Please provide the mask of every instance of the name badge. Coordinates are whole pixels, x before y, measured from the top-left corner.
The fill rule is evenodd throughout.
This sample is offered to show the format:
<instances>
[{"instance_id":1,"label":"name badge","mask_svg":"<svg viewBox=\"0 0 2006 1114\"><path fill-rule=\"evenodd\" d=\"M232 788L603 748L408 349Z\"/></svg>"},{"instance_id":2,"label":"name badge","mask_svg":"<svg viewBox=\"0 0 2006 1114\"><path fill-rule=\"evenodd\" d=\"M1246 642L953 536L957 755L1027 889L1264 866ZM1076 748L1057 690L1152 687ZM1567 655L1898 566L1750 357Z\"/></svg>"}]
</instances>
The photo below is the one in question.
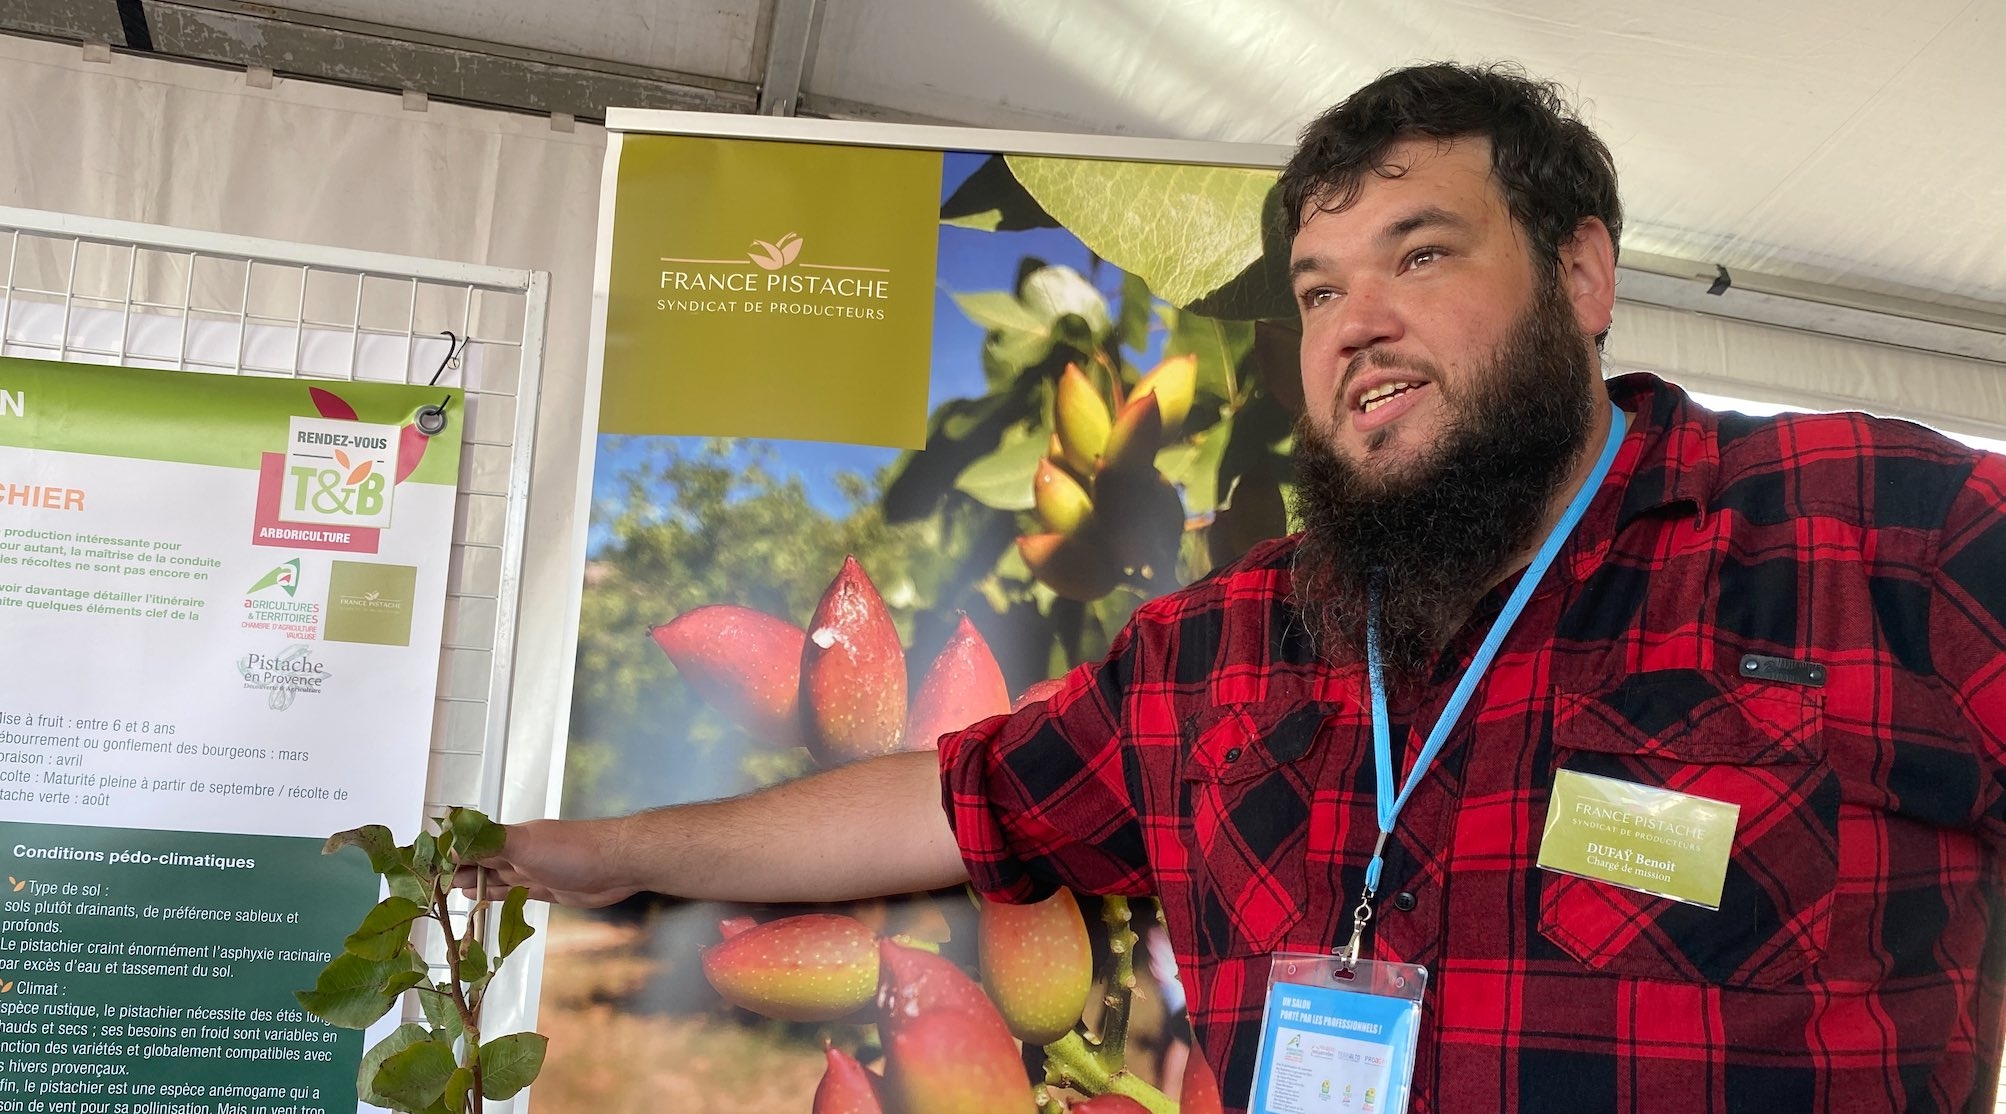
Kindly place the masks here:
<instances>
[{"instance_id":1,"label":"name badge","mask_svg":"<svg viewBox=\"0 0 2006 1114\"><path fill-rule=\"evenodd\" d=\"M1738 820L1739 805L1564 769L1556 774L1537 862L1541 868L1603 882L1717 911Z\"/></svg>"},{"instance_id":2,"label":"name badge","mask_svg":"<svg viewBox=\"0 0 2006 1114\"><path fill-rule=\"evenodd\" d=\"M1249 1114L1404 1114L1410 1096L1426 970L1418 965L1362 960L1350 966L1327 954L1275 953L1272 962Z\"/></svg>"}]
</instances>

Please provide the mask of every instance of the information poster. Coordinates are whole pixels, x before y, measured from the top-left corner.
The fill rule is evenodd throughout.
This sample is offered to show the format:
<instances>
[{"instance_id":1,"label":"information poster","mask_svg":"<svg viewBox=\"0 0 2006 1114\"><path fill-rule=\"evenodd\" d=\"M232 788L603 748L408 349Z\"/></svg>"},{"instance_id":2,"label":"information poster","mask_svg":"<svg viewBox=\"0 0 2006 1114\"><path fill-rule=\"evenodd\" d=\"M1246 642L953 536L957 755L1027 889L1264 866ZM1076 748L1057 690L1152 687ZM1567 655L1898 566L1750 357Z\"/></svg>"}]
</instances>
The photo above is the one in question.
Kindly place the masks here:
<instances>
[{"instance_id":1,"label":"information poster","mask_svg":"<svg viewBox=\"0 0 2006 1114\"><path fill-rule=\"evenodd\" d=\"M410 837L421 817L455 501L461 407L459 392L381 384L332 384L0 359L0 800L0 1112L127 1114L303 1114L353 1110L363 1034L332 1028L298 1010L292 992L307 987L379 895L363 856L319 853L327 834L373 821ZM444 428L431 436L420 430L424 407L443 407Z\"/></svg>"},{"instance_id":2,"label":"information poster","mask_svg":"<svg viewBox=\"0 0 2006 1114\"><path fill-rule=\"evenodd\" d=\"M1159 147L1109 159L630 133L615 136L616 189L601 247L606 299L602 397L563 812L577 818L728 796L892 750L931 750L942 733L1007 710L1106 649L1134 609L1284 531L1290 429L1300 404L1293 311L1274 228L1274 169L1174 161L1196 151ZM1193 1057L1175 956L1196 952L1189 913L1084 896L1029 910L976 904L960 889L821 909L702 905L643 895L603 912L553 911L537 1026L552 1042L533 1102L541 1113L801 1114L841 1106L865 1086L886 1088L885 1109L1031 1111L1039 1084L1124 1074L1156 1108L1210 1089L1186 1079ZM867 1000L878 979L896 996L947 965L984 987L965 998L973 1023L916 1015L906 1031ZM849 995L826 998L788 955L854 956ZM1067 1103L1095 1093L1091 1086L1047 1091ZM1193 1096L1184 1114L1217 1111Z\"/></svg>"}]
</instances>

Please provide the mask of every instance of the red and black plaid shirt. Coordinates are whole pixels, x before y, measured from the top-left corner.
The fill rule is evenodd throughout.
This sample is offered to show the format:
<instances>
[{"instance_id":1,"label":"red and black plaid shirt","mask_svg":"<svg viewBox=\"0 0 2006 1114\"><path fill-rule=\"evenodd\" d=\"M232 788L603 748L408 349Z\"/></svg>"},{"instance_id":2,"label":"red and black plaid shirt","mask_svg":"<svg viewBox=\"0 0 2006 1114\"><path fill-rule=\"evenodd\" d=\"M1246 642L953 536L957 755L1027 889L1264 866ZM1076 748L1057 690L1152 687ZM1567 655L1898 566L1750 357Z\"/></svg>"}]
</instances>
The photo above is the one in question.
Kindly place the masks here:
<instances>
[{"instance_id":1,"label":"red and black plaid shirt","mask_svg":"<svg viewBox=\"0 0 2006 1114\"><path fill-rule=\"evenodd\" d=\"M1793 1111L1990 1110L2002 1039L2001 855L2006 835L2006 463L1907 424L1845 414L1759 419L1710 413L1648 375L1611 381L1610 395L1635 417L1610 476L1505 643L1445 750L1406 806L1389 846L1370 950L1429 969L1413 1106L1416 1111ZM1376 831L1365 669L1319 662L1288 605L1292 544L1272 542L1192 588L1143 605L1104 661L1075 671L1050 702L943 741L944 799L977 888L1005 900L1029 899L1056 886L1163 899L1198 1038L1232 1106L1248 1101L1271 951L1328 951L1344 943ZM1718 913L1535 868L1550 786L1558 769L1592 772L1739 804L1740 821ZM1493 592L1449 648L1431 689L1392 715L1402 775L1510 585ZM1823 665L1823 686L1743 678L1737 667L1751 653Z\"/></svg>"}]
</instances>

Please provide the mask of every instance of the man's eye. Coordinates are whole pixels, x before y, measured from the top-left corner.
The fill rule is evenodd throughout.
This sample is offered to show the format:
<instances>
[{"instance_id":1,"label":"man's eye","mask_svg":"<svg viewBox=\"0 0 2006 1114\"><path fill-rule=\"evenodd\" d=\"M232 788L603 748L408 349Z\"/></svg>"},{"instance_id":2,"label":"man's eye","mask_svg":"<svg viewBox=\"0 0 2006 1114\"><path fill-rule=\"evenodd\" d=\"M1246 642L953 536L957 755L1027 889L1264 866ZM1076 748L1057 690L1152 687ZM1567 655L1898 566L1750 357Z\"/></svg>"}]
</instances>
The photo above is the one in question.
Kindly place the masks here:
<instances>
[{"instance_id":1,"label":"man's eye","mask_svg":"<svg viewBox=\"0 0 2006 1114\"><path fill-rule=\"evenodd\" d=\"M1406 264L1409 269L1429 264L1438 260L1442 254L1441 249L1432 247L1418 248L1406 257Z\"/></svg>"},{"instance_id":2,"label":"man's eye","mask_svg":"<svg viewBox=\"0 0 2006 1114\"><path fill-rule=\"evenodd\" d=\"M1314 308L1334 300L1337 296L1336 291L1326 288L1314 288L1303 291L1299 296L1299 301L1304 309Z\"/></svg>"}]
</instances>

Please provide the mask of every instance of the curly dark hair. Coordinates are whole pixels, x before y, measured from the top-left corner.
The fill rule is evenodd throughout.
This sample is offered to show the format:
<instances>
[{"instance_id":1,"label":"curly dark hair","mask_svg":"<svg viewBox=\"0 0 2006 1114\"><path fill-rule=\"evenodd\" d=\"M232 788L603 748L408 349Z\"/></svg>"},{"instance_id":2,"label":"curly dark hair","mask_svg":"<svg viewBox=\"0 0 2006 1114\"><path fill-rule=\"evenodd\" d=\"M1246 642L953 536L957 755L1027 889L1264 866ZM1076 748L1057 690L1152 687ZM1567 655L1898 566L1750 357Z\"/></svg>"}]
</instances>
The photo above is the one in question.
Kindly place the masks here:
<instances>
[{"instance_id":1,"label":"curly dark hair","mask_svg":"<svg viewBox=\"0 0 2006 1114\"><path fill-rule=\"evenodd\" d=\"M1432 63L1387 72L1320 116L1303 131L1297 150L1279 178L1287 233L1292 238L1300 229L1306 208L1339 211L1354 201L1365 172L1394 177L1403 171L1382 161L1395 142L1421 135L1445 140L1479 135L1491 141L1493 174L1515 220L1527 234L1538 257L1550 267L1558 264L1560 250L1585 218L1600 218L1614 243L1620 240L1622 220L1614 162L1606 145L1572 112L1555 83L1530 80L1519 67L1503 63L1477 67L1448 63Z\"/></svg>"}]
</instances>

